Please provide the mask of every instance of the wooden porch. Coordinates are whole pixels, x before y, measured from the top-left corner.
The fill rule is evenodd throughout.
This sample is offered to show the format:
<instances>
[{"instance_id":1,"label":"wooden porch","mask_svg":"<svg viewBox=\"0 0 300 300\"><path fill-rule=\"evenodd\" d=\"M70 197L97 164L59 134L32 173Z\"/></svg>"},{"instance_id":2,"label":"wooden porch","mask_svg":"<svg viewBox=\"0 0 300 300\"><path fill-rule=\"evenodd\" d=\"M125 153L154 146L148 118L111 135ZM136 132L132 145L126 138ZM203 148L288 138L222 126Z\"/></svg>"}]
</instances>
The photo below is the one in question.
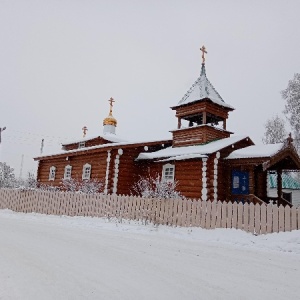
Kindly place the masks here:
<instances>
[{"instance_id":1,"label":"wooden porch","mask_svg":"<svg viewBox=\"0 0 300 300\"><path fill-rule=\"evenodd\" d=\"M267 204L271 203L291 207L292 205L284 196L282 189L282 174L286 172L300 172L300 159L290 139L287 139L280 150L270 156L258 157L240 157L226 160L226 167L230 181L228 183L231 188L228 192L227 200L235 202ZM277 197L271 197L268 193L268 173L275 173L277 176ZM238 181L234 177L235 174L245 176L244 184L245 186L241 194L238 189L234 190L234 184ZM238 180L242 181L242 177Z\"/></svg>"}]
</instances>

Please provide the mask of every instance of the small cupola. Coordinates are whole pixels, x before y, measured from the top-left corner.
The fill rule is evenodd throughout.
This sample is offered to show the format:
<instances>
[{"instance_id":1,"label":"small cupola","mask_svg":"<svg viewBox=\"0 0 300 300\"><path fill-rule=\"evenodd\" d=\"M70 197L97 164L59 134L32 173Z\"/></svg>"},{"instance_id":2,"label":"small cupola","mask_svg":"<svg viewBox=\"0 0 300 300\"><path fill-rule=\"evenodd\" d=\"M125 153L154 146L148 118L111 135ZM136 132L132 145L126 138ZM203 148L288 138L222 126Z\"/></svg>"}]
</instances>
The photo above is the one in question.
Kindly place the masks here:
<instances>
[{"instance_id":1,"label":"small cupola","mask_svg":"<svg viewBox=\"0 0 300 300\"><path fill-rule=\"evenodd\" d=\"M108 100L110 103L110 109L108 117L106 117L103 121L103 133L106 134L115 134L117 124L117 120L113 117L112 112L113 104L115 101L112 97Z\"/></svg>"},{"instance_id":2,"label":"small cupola","mask_svg":"<svg viewBox=\"0 0 300 300\"><path fill-rule=\"evenodd\" d=\"M200 49L202 52L202 64L200 76L179 102L176 106L171 107L171 109L176 111L176 116L178 119L178 125L176 130L171 131L173 134L173 147L190 145L203 144L219 139L225 138L230 136L231 132L227 131L226 122L229 112L234 110L233 107L225 102L206 76L205 61L206 48L204 46ZM186 126L183 126L182 121L186 121Z\"/></svg>"}]
</instances>

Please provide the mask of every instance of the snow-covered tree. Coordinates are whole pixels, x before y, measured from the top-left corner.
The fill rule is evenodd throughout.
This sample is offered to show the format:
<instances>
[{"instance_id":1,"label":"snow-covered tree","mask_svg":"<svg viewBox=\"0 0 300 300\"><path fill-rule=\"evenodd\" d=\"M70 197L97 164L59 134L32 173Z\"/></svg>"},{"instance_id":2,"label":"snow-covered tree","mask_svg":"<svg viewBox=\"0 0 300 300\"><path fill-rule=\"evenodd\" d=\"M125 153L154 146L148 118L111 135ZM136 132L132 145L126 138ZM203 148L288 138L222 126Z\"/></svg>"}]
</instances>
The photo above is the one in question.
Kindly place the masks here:
<instances>
[{"instance_id":1,"label":"snow-covered tree","mask_svg":"<svg viewBox=\"0 0 300 300\"><path fill-rule=\"evenodd\" d=\"M15 178L14 169L10 167L10 166L3 162L0 162L0 188L11 188L15 187L16 182Z\"/></svg>"},{"instance_id":2,"label":"snow-covered tree","mask_svg":"<svg viewBox=\"0 0 300 300\"><path fill-rule=\"evenodd\" d=\"M38 185L38 182L34 173L30 172L28 172L27 177L25 181L25 186L32 189L36 189Z\"/></svg>"},{"instance_id":3,"label":"snow-covered tree","mask_svg":"<svg viewBox=\"0 0 300 300\"><path fill-rule=\"evenodd\" d=\"M173 198L178 198L183 199L184 197L180 192L176 191L176 188L178 184L177 180L172 182L163 180L158 174L156 177L140 177L140 179L132 186L133 193L144 198L158 198L162 199Z\"/></svg>"},{"instance_id":4,"label":"snow-covered tree","mask_svg":"<svg viewBox=\"0 0 300 300\"><path fill-rule=\"evenodd\" d=\"M277 115L268 120L265 124L265 131L263 139L262 139L265 144L273 144L283 142L285 138L286 140L287 134L285 127L285 123L284 120Z\"/></svg>"},{"instance_id":5,"label":"snow-covered tree","mask_svg":"<svg viewBox=\"0 0 300 300\"><path fill-rule=\"evenodd\" d=\"M286 100L284 113L289 121L292 129L293 131L294 143L299 153L300 149L300 73L295 73L293 79L289 80L287 88L281 92L283 99Z\"/></svg>"}]
</instances>

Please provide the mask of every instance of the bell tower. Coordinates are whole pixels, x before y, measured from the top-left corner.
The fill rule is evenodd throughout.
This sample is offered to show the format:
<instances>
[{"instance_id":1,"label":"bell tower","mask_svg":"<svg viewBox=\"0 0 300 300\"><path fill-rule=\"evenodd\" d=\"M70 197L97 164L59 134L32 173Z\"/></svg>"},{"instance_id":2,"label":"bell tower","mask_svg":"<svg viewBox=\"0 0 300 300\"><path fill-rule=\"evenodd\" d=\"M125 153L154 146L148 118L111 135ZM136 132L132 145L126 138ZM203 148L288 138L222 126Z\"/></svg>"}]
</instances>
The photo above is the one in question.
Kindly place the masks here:
<instances>
[{"instance_id":1,"label":"bell tower","mask_svg":"<svg viewBox=\"0 0 300 300\"><path fill-rule=\"evenodd\" d=\"M229 112L234 110L234 108L225 102L210 82L206 76L205 61L206 48L202 45L202 64L200 76L179 102L178 105L171 107L171 109L176 111L176 116L178 120L178 125L176 130L171 131L173 135L173 147L187 146L191 145L204 144L216 140L229 137L233 133L226 130L226 122Z\"/></svg>"}]
</instances>

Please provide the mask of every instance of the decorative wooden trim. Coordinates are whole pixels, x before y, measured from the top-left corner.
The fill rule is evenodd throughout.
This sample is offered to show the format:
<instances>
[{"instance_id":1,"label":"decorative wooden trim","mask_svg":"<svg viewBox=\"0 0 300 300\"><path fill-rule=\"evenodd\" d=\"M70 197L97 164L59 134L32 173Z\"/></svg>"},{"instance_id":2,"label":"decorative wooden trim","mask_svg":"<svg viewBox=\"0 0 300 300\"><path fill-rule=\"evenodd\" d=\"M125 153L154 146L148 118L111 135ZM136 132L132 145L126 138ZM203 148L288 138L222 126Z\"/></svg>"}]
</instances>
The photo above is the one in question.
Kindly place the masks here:
<instances>
[{"instance_id":1,"label":"decorative wooden trim","mask_svg":"<svg viewBox=\"0 0 300 300\"><path fill-rule=\"evenodd\" d=\"M207 201L208 200L208 196L207 181L207 158L202 158L202 192L201 190L202 197L201 197L203 201Z\"/></svg>"},{"instance_id":2,"label":"decorative wooden trim","mask_svg":"<svg viewBox=\"0 0 300 300\"><path fill-rule=\"evenodd\" d=\"M105 181L104 194L108 194L108 190L109 176L109 170L111 158L111 150L107 150L107 163L106 170Z\"/></svg>"},{"instance_id":3,"label":"decorative wooden trim","mask_svg":"<svg viewBox=\"0 0 300 300\"><path fill-rule=\"evenodd\" d=\"M162 170L162 177L163 181L172 182L174 182L175 174L175 166L174 164L166 163L168 164L164 164ZM167 168L171 169L172 167L173 171L173 178L171 179L166 179L166 170Z\"/></svg>"},{"instance_id":4,"label":"decorative wooden trim","mask_svg":"<svg viewBox=\"0 0 300 300\"><path fill-rule=\"evenodd\" d=\"M220 152L218 152L217 151L216 156L214 160L214 178L213 182L214 192L214 197L213 197L215 201L217 201L218 195L218 161L220 157Z\"/></svg>"},{"instance_id":5,"label":"decorative wooden trim","mask_svg":"<svg viewBox=\"0 0 300 300\"><path fill-rule=\"evenodd\" d=\"M90 164L87 163L83 165L82 174L82 180L89 180L91 176L91 169L92 169ZM85 173L87 168L88 168L90 169L89 176L85 176L87 175Z\"/></svg>"},{"instance_id":6,"label":"decorative wooden trim","mask_svg":"<svg viewBox=\"0 0 300 300\"><path fill-rule=\"evenodd\" d=\"M56 167L55 166L51 166L49 172L49 181L54 181L55 179L56 171Z\"/></svg>"},{"instance_id":7,"label":"decorative wooden trim","mask_svg":"<svg viewBox=\"0 0 300 300\"><path fill-rule=\"evenodd\" d=\"M112 193L115 194L117 194L118 179L119 169L120 157L123 153L123 151L122 149L118 149L118 153L115 158L114 167L114 174L113 185L113 189Z\"/></svg>"},{"instance_id":8,"label":"decorative wooden trim","mask_svg":"<svg viewBox=\"0 0 300 300\"><path fill-rule=\"evenodd\" d=\"M66 167L65 165L64 174L64 179L70 179L71 178L72 166L71 165L67 165ZM70 176L67 177L68 170L70 170Z\"/></svg>"}]
</instances>

